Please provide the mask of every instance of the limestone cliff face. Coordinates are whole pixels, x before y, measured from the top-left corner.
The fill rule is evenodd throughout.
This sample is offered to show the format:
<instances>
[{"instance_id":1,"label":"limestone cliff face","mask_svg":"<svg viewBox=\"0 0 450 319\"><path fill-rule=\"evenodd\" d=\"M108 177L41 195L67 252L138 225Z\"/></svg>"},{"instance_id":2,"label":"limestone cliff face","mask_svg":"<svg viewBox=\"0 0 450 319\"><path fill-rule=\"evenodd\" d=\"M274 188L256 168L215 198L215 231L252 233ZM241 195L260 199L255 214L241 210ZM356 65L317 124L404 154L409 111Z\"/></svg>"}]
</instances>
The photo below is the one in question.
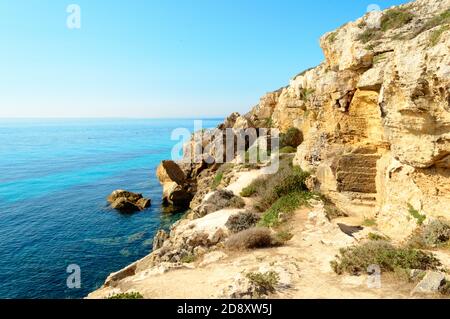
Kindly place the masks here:
<instances>
[{"instance_id":1,"label":"limestone cliff face","mask_svg":"<svg viewBox=\"0 0 450 319\"><path fill-rule=\"evenodd\" d=\"M315 172L320 190L329 196L343 209L351 214L362 214L368 217L377 216L379 227L393 238L401 238L408 235L416 226L416 222L409 212L410 206L428 216L443 216L450 217L450 0L420 0L381 12L372 12L359 19L323 36L320 40L326 59L322 64L295 77L287 87L265 95L257 106L245 116L258 125L269 124L284 131L291 127L302 129L305 141L298 149L295 162L303 168Z\"/></svg>"}]
</instances>

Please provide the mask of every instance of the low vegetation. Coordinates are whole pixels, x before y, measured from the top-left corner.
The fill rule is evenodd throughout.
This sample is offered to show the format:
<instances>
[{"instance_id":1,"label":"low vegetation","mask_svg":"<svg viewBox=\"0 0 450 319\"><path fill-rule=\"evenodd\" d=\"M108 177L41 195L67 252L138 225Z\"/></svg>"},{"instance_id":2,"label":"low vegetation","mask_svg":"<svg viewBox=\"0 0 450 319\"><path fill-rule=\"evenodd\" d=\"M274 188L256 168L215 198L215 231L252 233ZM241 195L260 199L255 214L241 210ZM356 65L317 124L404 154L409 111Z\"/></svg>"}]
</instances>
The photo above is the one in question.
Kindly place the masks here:
<instances>
[{"instance_id":1,"label":"low vegetation","mask_svg":"<svg viewBox=\"0 0 450 319\"><path fill-rule=\"evenodd\" d=\"M388 241L391 240L387 237L379 234L373 233L369 233L368 235L368 239L372 241Z\"/></svg>"},{"instance_id":2,"label":"low vegetation","mask_svg":"<svg viewBox=\"0 0 450 319\"><path fill-rule=\"evenodd\" d=\"M414 208L411 204L408 204L408 210L411 216L416 219L418 225L422 225L426 218L426 216L421 214L420 213L419 211Z\"/></svg>"},{"instance_id":3,"label":"low vegetation","mask_svg":"<svg viewBox=\"0 0 450 319\"><path fill-rule=\"evenodd\" d=\"M297 149L294 147L290 146L286 146L284 147L283 147L279 150L280 154L287 154L296 153Z\"/></svg>"},{"instance_id":4,"label":"low vegetation","mask_svg":"<svg viewBox=\"0 0 450 319\"><path fill-rule=\"evenodd\" d=\"M275 238L281 243L285 243L289 241L293 238L294 235L290 232L286 230L281 230L276 233Z\"/></svg>"},{"instance_id":5,"label":"low vegetation","mask_svg":"<svg viewBox=\"0 0 450 319\"><path fill-rule=\"evenodd\" d=\"M337 38L337 32L333 32L329 34L327 38L327 39L331 44L335 42Z\"/></svg>"},{"instance_id":6,"label":"low vegetation","mask_svg":"<svg viewBox=\"0 0 450 319\"><path fill-rule=\"evenodd\" d=\"M375 227L377 224L375 219L373 218L365 218L362 224L362 226L369 227Z\"/></svg>"},{"instance_id":7,"label":"low vegetation","mask_svg":"<svg viewBox=\"0 0 450 319\"><path fill-rule=\"evenodd\" d=\"M352 275L358 275L366 273L369 266L374 265L378 265L382 271L393 272L399 269L409 269L432 270L438 269L441 265L439 261L432 254L407 247L396 247L385 241L370 241L359 246L356 246L340 249L340 255L336 256L336 260L331 262L332 269L338 274L348 273Z\"/></svg>"},{"instance_id":8,"label":"low vegetation","mask_svg":"<svg viewBox=\"0 0 450 319\"><path fill-rule=\"evenodd\" d=\"M450 238L450 226L447 222L439 220L434 220L429 223L418 228L414 233L408 240L408 246L414 248L437 248L445 246L449 244Z\"/></svg>"},{"instance_id":9,"label":"low vegetation","mask_svg":"<svg viewBox=\"0 0 450 319\"><path fill-rule=\"evenodd\" d=\"M309 101L310 99L313 95L315 91L314 89L310 89L306 88L307 89L301 89L300 92L300 99L305 102Z\"/></svg>"},{"instance_id":10,"label":"low vegetation","mask_svg":"<svg viewBox=\"0 0 450 319\"><path fill-rule=\"evenodd\" d=\"M367 28L358 36L358 40L365 44L374 40L378 40L383 37L383 33L389 30L401 28L409 23L414 19L414 15L410 12L405 9L395 8L385 12L381 20L380 29L374 28ZM397 37L400 35L396 35ZM370 48L373 49L373 47Z\"/></svg>"},{"instance_id":11,"label":"low vegetation","mask_svg":"<svg viewBox=\"0 0 450 319\"><path fill-rule=\"evenodd\" d=\"M231 235L225 243L225 247L230 250L251 249L271 247L279 244L272 236L270 229L262 227L255 227L240 232L235 234Z\"/></svg>"},{"instance_id":12,"label":"low vegetation","mask_svg":"<svg viewBox=\"0 0 450 319\"><path fill-rule=\"evenodd\" d=\"M288 158L281 161L279 170L274 174L260 177L254 181L247 187L242 190L241 196L246 197L257 197L257 202L254 207L259 211L264 213L259 223L260 226L271 227L279 225L281 213L288 215L303 205L307 205L309 200L319 196L315 194L308 192L305 183L306 178L309 176L309 173L303 171L298 167L292 166L292 158Z\"/></svg>"},{"instance_id":13,"label":"low vegetation","mask_svg":"<svg viewBox=\"0 0 450 319\"><path fill-rule=\"evenodd\" d=\"M280 134L280 146L281 148L288 147L297 148L303 141L303 136L302 132L298 129L293 127L288 129L285 133Z\"/></svg>"},{"instance_id":14,"label":"low vegetation","mask_svg":"<svg viewBox=\"0 0 450 319\"><path fill-rule=\"evenodd\" d=\"M246 277L255 288L255 293L254 298L260 298L275 292L276 291L275 287L279 282L280 278L277 272L273 271L269 271L264 273L258 272L251 272L246 274Z\"/></svg>"},{"instance_id":15,"label":"low vegetation","mask_svg":"<svg viewBox=\"0 0 450 319\"><path fill-rule=\"evenodd\" d=\"M196 261L196 256L192 254L190 254L183 256L180 260L181 263L188 263L186 264L192 263Z\"/></svg>"},{"instance_id":16,"label":"low vegetation","mask_svg":"<svg viewBox=\"0 0 450 319\"><path fill-rule=\"evenodd\" d=\"M138 292L132 292L128 293L122 293L113 295L107 298L108 299L143 299L143 296Z\"/></svg>"},{"instance_id":17,"label":"low vegetation","mask_svg":"<svg viewBox=\"0 0 450 319\"><path fill-rule=\"evenodd\" d=\"M373 40L376 40L381 38L382 34L379 30L371 28L369 28L359 34L358 39L360 41L365 44Z\"/></svg>"},{"instance_id":18,"label":"low vegetation","mask_svg":"<svg viewBox=\"0 0 450 319\"><path fill-rule=\"evenodd\" d=\"M255 212L244 212L242 213L235 214L231 216L230 216L226 224L226 227L233 233L238 233L240 232L248 229L254 227L259 220L260 218L259 214L253 213Z\"/></svg>"},{"instance_id":19,"label":"low vegetation","mask_svg":"<svg viewBox=\"0 0 450 319\"><path fill-rule=\"evenodd\" d=\"M281 214L285 214L285 218L291 214L297 209L302 206L307 206L309 200L315 197L314 193L306 192L294 192L283 196L278 199L263 215L258 225L269 227L279 226L283 220L280 218Z\"/></svg>"},{"instance_id":20,"label":"low vegetation","mask_svg":"<svg viewBox=\"0 0 450 319\"><path fill-rule=\"evenodd\" d=\"M412 13L405 9L397 8L393 9L391 9L385 12L381 20L381 28L384 32L385 31L392 29L397 29L409 23L413 20L414 16Z\"/></svg>"},{"instance_id":21,"label":"low vegetation","mask_svg":"<svg viewBox=\"0 0 450 319\"><path fill-rule=\"evenodd\" d=\"M443 33L450 30L450 25L444 25L446 26L442 26L432 32L430 36L430 45L433 46L437 45L438 44Z\"/></svg>"},{"instance_id":22,"label":"low vegetation","mask_svg":"<svg viewBox=\"0 0 450 319\"><path fill-rule=\"evenodd\" d=\"M221 172L217 172L215 176L212 184L211 187L213 190L217 189L217 187L221 184L223 177L223 173Z\"/></svg>"},{"instance_id":23,"label":"low vegetation","mask_svg":"<svg viewBox=\"0 0 450 319\"><path fill-rule=\"evenodd\" d=\"M436 16L427 21L420 29L419 28L415 34L415 36L416 36L424 32L432 29L439 26L443 26L447 24L450 24L450 9L447 9L447 10Z\"/></svg>"}]
</instances>

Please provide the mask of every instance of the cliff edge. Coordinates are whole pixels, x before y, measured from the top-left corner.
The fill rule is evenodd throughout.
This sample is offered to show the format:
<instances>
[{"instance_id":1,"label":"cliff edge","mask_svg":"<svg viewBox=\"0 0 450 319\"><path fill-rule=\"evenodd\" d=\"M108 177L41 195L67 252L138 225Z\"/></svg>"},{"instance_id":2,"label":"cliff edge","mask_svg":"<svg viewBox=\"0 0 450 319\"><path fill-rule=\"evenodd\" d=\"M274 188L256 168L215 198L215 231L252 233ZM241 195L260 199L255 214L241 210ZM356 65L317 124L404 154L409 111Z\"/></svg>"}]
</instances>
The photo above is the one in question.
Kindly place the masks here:
<instances>
[{"instance_id":1,"label":"cliff edge","mask_svg":"<svg viewBox=\"0 0 450 319\"><path fill-rule=\"evenodd\" d=\"M261 161L251 165L240 164L236 159L225 164L205 161L193 164L164 161L158 169L158 176L164 187L164 200L169 205L190 207L188 215L172 226L170 233L160 231L154 239L154 251L143 259L108 277L103 287L89 295L90 298L104 298L116 294L136 291L148 298L249 298L266 296L289 298L408 298L424 287L434 292L450 285L444 268L450 266L449 247L440 245L450 239L450 179L450 0L418 0L382 12L374 11L323 36L319 41L326 57L323 63L294 77L286 87L264 95L256 106L246 115L234 113L216 130L258 128L280 129L285 146L280 172L267 176L268 164ZM364 248L373 253L384 249L396 256L420 256L420 261L407 259L392 266L381 264L381 270L392 273L400 269L406 270L411 280L401 283L393 277L384 277L382 286L375 289L366 283L371 275L345 260L346 254L358 253L362 261ZM413 244L412 237L425 236L440 226L439 246L436 241L426 247ZM224 141L224 135L207 132L201 143L213 137ZM340 253L339 264L333 261Z\"/></svg>"}]
</instances>

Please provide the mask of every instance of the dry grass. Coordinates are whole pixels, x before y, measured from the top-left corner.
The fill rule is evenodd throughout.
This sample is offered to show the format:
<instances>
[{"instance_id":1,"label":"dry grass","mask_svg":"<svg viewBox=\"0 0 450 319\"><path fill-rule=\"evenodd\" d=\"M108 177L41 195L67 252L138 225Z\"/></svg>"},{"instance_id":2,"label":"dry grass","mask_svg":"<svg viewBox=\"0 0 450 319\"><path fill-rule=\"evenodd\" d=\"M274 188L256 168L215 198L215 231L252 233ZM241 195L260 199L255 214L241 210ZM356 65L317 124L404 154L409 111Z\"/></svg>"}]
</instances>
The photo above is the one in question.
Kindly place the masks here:
<instances>
[{"instance_id":1,"label":"dry grass","mask_svg":"<svg viewBox=\"0 0 450 319\"><path fill-rule=\"evenodd\" d=\"M233 233L238 233L242 231L246 230L255 226L256 224L260 219L260 215L253 212L244 212L242 213L235 214L231 216L230 216L226 224L226 227Z\"/></svg>"},{"instance_id":2,"label":"dry grass","mask_svg":"<svg viewBox=\"0 0 450 319\"><path fill-rule=\"evenodd\" d=\"M273 238L271 232L268 228L260 227L255 227L240 232L233 235L229 237L225 244L226 248L232 250L247 249L264 248L273 246L278 244Z\"/></svg>"}]
</instances>

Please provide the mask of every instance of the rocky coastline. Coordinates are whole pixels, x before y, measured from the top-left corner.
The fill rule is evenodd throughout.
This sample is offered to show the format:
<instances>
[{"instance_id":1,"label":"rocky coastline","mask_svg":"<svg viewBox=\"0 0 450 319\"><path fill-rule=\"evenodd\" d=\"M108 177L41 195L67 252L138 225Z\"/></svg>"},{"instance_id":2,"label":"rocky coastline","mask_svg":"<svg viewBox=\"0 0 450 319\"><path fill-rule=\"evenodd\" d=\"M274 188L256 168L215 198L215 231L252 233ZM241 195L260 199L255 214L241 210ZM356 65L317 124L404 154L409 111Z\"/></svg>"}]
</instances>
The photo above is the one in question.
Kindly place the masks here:
<instances>
[{"instance_id":1,"label":"rocky coastline","mask_svg":"<svg viewBox=\"0 0 450 319\"><path fill-rule=\"evenodd\" d=\"M257 106L244 115L233 113L216 129L197 132L185 146L185 158L181 161L164 160L157 169L157 176L162 185L164 205L188 209L186 216L171 227L170 232L159 230L153 241L153 251L144 258L109 276L101 288L91 293L87 298L107 298L117 294L138 293L147 298L392 298L446 297L450 290L450 244L450 54L450 0L419 0L380 12L372 12L323 36L319 41L326 57L323 63L294 77L286 87L264 95ZM365 255L366 249L373 255L382 250L407 258L391 266L390 261L373 260ZM252 129L253 139L244 136L245 158L236 153L236 140L227 140L227 131L239 135ZM250 163L246 161L260 141L270 148L269 158ZM363 267L374 264L380 266L382 286L373 288L373 274ZM274 154L281 159L277 173L269 171ZM356 253L360 259L369 258L368 265L346 260ZM194 160L194 149L201 146L201 160ZM232 160L223 161L230 151ZM216 148L224 144L225 153Z\"/></svg>"}]
</instances>

